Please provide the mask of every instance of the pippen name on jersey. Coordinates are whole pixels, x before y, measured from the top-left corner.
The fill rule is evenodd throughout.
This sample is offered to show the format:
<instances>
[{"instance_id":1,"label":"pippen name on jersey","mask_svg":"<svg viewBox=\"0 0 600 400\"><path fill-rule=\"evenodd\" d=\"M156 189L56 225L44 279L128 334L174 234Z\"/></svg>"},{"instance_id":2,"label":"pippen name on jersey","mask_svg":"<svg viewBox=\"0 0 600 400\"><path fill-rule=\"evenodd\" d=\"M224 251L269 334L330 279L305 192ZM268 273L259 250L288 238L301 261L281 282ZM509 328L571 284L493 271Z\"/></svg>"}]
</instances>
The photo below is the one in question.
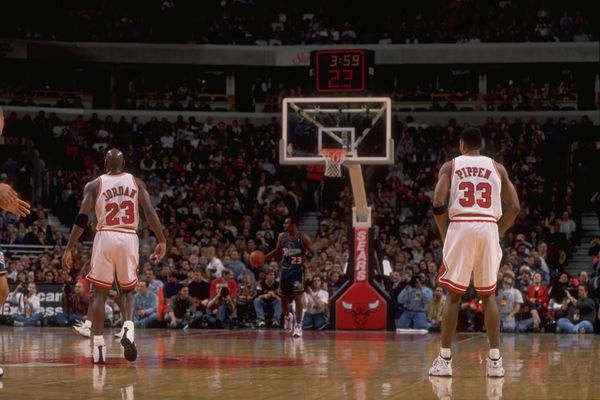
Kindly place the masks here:
<instances>
[{"instance_id":1,"label":"pippen name on jersey","mask_svg":"<svg viewBox=\"0 0 600 400\"><path fill-rule=\"evenodd\" d=\"M486 168L478 167L464 167L454 172L461 180L467 177L479 177L489 179L492 171Z\"/></svg>"},{"instance_id":2,"label":"pippen name on jersey","mask_svg":"<svg viewBox=\"0 0 600 400\"><path fill-rule=\"evenodd\" d=\"M133 198L134 198L138 190L127 187L119 186L107 190L102 193L106 201L107 201L114 197L119 196L127 196Z\"/></svg>"}]
</instances>

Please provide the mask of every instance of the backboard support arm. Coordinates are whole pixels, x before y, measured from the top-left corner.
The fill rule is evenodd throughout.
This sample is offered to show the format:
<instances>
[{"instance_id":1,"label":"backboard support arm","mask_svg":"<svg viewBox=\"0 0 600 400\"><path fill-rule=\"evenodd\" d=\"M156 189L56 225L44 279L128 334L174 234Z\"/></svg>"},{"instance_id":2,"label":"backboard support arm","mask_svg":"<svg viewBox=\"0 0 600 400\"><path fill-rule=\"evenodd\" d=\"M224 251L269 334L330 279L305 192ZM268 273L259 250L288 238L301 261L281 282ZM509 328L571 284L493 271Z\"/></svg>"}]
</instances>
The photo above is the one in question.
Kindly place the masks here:
<instances>
[{"instance_id":1,"label":"backboard support arm","mask_svg":"<svg viewBox=\"0 0 600 400\"><path fill-rule=\"evenodd\" d=\"M372 226L371 213L371 209L368 205L361 165L354 164L344 165L348 170L355 203L355 205L352 210L352 219L353 227L358 228L369 228Z\"/></svg>"}]
</instances>

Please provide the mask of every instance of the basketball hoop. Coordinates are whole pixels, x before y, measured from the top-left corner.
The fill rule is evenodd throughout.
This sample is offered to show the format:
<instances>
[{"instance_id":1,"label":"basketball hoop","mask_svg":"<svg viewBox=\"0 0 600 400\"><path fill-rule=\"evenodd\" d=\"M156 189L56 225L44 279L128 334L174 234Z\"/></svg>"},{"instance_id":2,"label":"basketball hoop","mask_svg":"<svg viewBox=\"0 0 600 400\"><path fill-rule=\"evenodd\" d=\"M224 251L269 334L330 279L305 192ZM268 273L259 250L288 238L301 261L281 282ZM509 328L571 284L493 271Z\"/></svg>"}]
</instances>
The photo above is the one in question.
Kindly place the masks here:
<instances>
[{"instance_id":1,"label":"basketball hoop","mask_svg":"<svg viewBox=\"0 0 600 400\"><path fill-rule=\"evenodd\" d=\"M341 177L341 166L345 160L348 150L339 148L325 148L319 150L319 154L325 159L325 168L324 175L328 177Z\"/></svg>"}]
</instances>

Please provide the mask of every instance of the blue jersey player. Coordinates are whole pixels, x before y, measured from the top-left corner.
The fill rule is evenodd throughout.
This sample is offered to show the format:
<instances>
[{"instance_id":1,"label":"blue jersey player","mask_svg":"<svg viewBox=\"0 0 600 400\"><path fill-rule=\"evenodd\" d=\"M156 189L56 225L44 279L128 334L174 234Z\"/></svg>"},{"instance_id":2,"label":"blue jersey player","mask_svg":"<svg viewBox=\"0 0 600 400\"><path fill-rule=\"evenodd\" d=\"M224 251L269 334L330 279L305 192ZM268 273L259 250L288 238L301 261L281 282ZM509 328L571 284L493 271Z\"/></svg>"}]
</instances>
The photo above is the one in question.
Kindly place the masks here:
<instances>
[{"instance_id":1,"label":"blue jersey player","mask_svg":"<svg viewBox=\"0 0 600 400\"><path fill-rule=\"evenodd\" d=\"M10 212L18 216L23 217L27 216L30 212L30 205L19 198L17 193L7 184L1 183L0 186L0 208ZM7 270L3 253L0 247L0 309L2 306L9 293L9 289L7 281ZM1 136L4 125L4 120L2 112L0 108L0 134ZM3 369L0 367L0 377L2 377L4 373Z\"/></svg>"},{"instance_id":2,"label":"blue jersey player","mask_svg":"<svg viewBox=\"0 0 600 400\"><path fill-rule=\"evenodd\" d=\"M296 222L293 218L289 217L285 219L283 227L284 232L279 235L276 248L265 256L265 261L282 256L281 261L282 270L280 278L280 289L282 297L282 310L285 317L285 330L289 332L293 330L293 337L302 337L302 326L301 326L303 307L302 301L304 289L304 281L305 265L308 255L313 255L313 250L312 243L308 236L299 232L297 226ZM288 306L293 297L295 304L295 324L294 317L288 310Z\"/></svg>"}]
</instances>

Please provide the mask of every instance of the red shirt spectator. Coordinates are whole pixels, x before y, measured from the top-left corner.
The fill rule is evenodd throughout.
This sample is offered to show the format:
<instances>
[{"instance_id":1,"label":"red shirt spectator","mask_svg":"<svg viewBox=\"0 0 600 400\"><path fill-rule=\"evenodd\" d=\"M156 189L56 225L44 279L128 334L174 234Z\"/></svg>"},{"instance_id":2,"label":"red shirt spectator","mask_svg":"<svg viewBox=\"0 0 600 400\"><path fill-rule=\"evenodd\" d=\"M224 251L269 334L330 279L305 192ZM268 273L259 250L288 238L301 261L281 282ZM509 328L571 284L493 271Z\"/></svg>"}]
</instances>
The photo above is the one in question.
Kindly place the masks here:
<instances>
[{"instance_id":1,"label":"red shirt spectator","mask_svg":"<svg viewBox=\"0 0 600 400\"><path fill-rule=\"evenodd\" d=\"M211 282L210 293L209 292L210 298L217 294L220 290L220 288L224 286L228 286L230 291L229 295L233 298L237 298L237 282L233 278L233 273L229 268L225 268L222 273L222 277L215 279Z\"/></svg>"},{"instance_id":2,"label":"red shirt spectator","mask_svg":"<svg viewBox=\"0 0 600 400\"><path fill-rule=\"evenodd\" d=\"M537 305L541 305L545 310L548 304L549 298L548 288L541 284L542 278L541 273L535 273L533 279L533 285L528 287L528 293L527 297L530 301L535 303Z\"/></svg>"}]
</instances>

